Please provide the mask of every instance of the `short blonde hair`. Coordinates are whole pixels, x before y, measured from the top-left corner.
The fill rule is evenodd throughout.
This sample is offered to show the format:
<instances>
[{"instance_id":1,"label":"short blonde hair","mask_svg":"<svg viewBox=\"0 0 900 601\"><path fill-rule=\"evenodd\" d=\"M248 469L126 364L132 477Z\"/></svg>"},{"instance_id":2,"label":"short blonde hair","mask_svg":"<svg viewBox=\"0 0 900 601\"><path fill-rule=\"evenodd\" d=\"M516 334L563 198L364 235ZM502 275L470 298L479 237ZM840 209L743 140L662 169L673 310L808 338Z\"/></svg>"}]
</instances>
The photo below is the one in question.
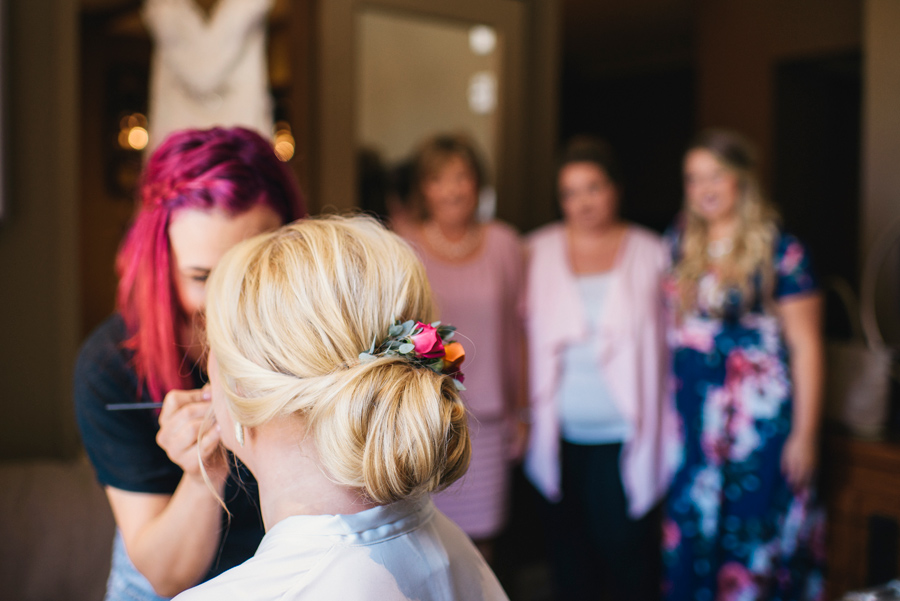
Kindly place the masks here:
<instances>
[{"instance_id":1,"label":"short blonde hair","mask_svg":"<svg viewBox=\"0 0 900 601\"><path fill-rule=\"evenodd\" d=\"M451 378L413 365L398 357L384 357L361 365L357 355L385 337L394 319L432 321L434 306L424 267L407 244L369 217L329 217L299 221L237 245L225 255L210 278L207 307L207 328L210 347L217 359L228 406L235 420L252 428L279 416L302 416L329 477L338 484L360 489L374 502L385 503L443 489L463 475L469 464L470 448L465 409Z\"/></svg>"}]
</instances>

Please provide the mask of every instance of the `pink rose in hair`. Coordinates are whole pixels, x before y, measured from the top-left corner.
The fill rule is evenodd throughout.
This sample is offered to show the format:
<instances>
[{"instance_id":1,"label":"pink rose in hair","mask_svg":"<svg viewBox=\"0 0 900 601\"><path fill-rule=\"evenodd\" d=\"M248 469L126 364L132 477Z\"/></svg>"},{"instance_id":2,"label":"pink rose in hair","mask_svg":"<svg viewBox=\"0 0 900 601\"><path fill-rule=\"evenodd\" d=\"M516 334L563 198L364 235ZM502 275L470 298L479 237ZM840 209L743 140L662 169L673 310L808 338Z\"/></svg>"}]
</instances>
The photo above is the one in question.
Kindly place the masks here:
<instances>
[{"instance_id":1,"label":"pink rose in hair","mask_svg":"<svg viewBox=\"0 0 900 601\"><path fill-rule=\"evenodd\" d=\"M414 335L410 336L410 341L414 346L414 350L417 355L424 358L439 358L445 356L445 350L442 340L435 327L417 321L416 328L422 331Z\"/></svg>"}]
</instances>

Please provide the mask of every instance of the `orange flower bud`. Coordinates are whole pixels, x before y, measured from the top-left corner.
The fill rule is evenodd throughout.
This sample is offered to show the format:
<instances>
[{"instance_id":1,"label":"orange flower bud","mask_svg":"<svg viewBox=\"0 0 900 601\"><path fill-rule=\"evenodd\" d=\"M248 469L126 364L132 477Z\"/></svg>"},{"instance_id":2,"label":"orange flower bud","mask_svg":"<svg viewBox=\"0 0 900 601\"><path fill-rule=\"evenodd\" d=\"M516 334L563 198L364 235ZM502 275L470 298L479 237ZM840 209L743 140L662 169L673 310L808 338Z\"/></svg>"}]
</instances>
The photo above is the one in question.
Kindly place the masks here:
<instances>
[{"instance_id":1,"label":"orange flower bud","mask_svg":"<svg viewBox=\"0 0 900 601\"><path fill-rule=\"evenodd\" d=\"M454 341L449 343L444 347L445 353L443 360L444 364L443 373L452 373L458 371L459 367L463 362L465 358L465 352L461 343Z\"/></svg>"}]
</instances>

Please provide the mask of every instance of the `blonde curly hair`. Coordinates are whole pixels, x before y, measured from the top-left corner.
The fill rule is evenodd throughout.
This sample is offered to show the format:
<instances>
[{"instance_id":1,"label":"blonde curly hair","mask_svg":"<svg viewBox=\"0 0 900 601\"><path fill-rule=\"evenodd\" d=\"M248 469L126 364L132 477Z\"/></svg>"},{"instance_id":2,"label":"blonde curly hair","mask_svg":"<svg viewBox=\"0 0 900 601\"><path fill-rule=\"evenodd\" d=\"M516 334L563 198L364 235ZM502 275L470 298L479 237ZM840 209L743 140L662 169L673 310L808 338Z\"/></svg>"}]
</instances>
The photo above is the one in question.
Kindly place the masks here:
<instances>
[{"instance_id":1,"label":"blonde curly hair","mask_svg":"<svg viewBox=\"0 0 900 601\"><path fill-rule=\"evenodd\" d=\"M756 173L756 157L753 147L739 134L727 130L711 129L701 132L687 149L686 155L695 150L709 151L720 164L737 177L740 193L737 206L738 224L734 235L732 251L716 264L720 274L719 285L722 290L738 289L742 300L742 310L746 310L758 300L766 307L771 302L774 285L773 253L778 230L779 215L764 195ZM696 306L699 280L711 269L711 261L707 251L708 239L708 225L703 217L696 213L685 198L683 213L683 229L679 251L679 259L674 269L679 295L680 313L684 315ZM723 307L711 307L712 312L722 311ZM757 274L760 279L757 287Z\"/></svg>"},{"instance_id":2,"label":"blonde curly hair","mask_svg":"<svg viewBox=\"0 0 900 601\"><path fill-rule=\"evenodd\" d=\"M254 427L280 416L299 415L314 440L326 474L337 484L361 490L373 502L386 503L442 489L464 475L471 455L465 408L451 378L413 365L399 357L384 357L362 364L357 356L376 340L384 339L394 319L432 321L434 308L424 268L408 245L369 217L328 217L292 223L277 231L244 241L227 253L210 277L207 308L208 343L216 358L229 412L243 426Z\"/></svg>"}]
</instances>

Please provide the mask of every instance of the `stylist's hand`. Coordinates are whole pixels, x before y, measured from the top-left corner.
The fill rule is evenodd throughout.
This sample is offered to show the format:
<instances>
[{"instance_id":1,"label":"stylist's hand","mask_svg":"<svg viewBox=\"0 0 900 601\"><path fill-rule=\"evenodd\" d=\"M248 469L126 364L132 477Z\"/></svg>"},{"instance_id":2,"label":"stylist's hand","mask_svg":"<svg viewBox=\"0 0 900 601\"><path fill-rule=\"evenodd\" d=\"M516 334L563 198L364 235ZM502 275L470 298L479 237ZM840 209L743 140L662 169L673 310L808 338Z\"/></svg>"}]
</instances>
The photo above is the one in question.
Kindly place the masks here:
<instances>
[{"instance_id":1,"label":"stylist's hand","mask_svg":"<svg viewBox=\"0 0 900 601\"><path fill-rule=\"evenodd\" d=\"M817 442L815 437L792 432L788 437L783 448L781 463L782 472L793 489L797 492L811 483L817 464Z\"/></svg>"},{"instance_id":2,"label":"stylist's hand","mask_svg":"<svg viewBox=\"0 0 900 601\"><path fill-rule=\"evenodd\" d=\"M160 429L156 438L157 442L173 462L182 468L186 477L204 481L199 462L203 461L208 476L214 485L222 485L228 473L228 468L224 453L219 448L220 436L217 424L211 409L211 390L207 387L195 390L172 390L166 395L159 417Z\"/></svg>"}]
</instances>

